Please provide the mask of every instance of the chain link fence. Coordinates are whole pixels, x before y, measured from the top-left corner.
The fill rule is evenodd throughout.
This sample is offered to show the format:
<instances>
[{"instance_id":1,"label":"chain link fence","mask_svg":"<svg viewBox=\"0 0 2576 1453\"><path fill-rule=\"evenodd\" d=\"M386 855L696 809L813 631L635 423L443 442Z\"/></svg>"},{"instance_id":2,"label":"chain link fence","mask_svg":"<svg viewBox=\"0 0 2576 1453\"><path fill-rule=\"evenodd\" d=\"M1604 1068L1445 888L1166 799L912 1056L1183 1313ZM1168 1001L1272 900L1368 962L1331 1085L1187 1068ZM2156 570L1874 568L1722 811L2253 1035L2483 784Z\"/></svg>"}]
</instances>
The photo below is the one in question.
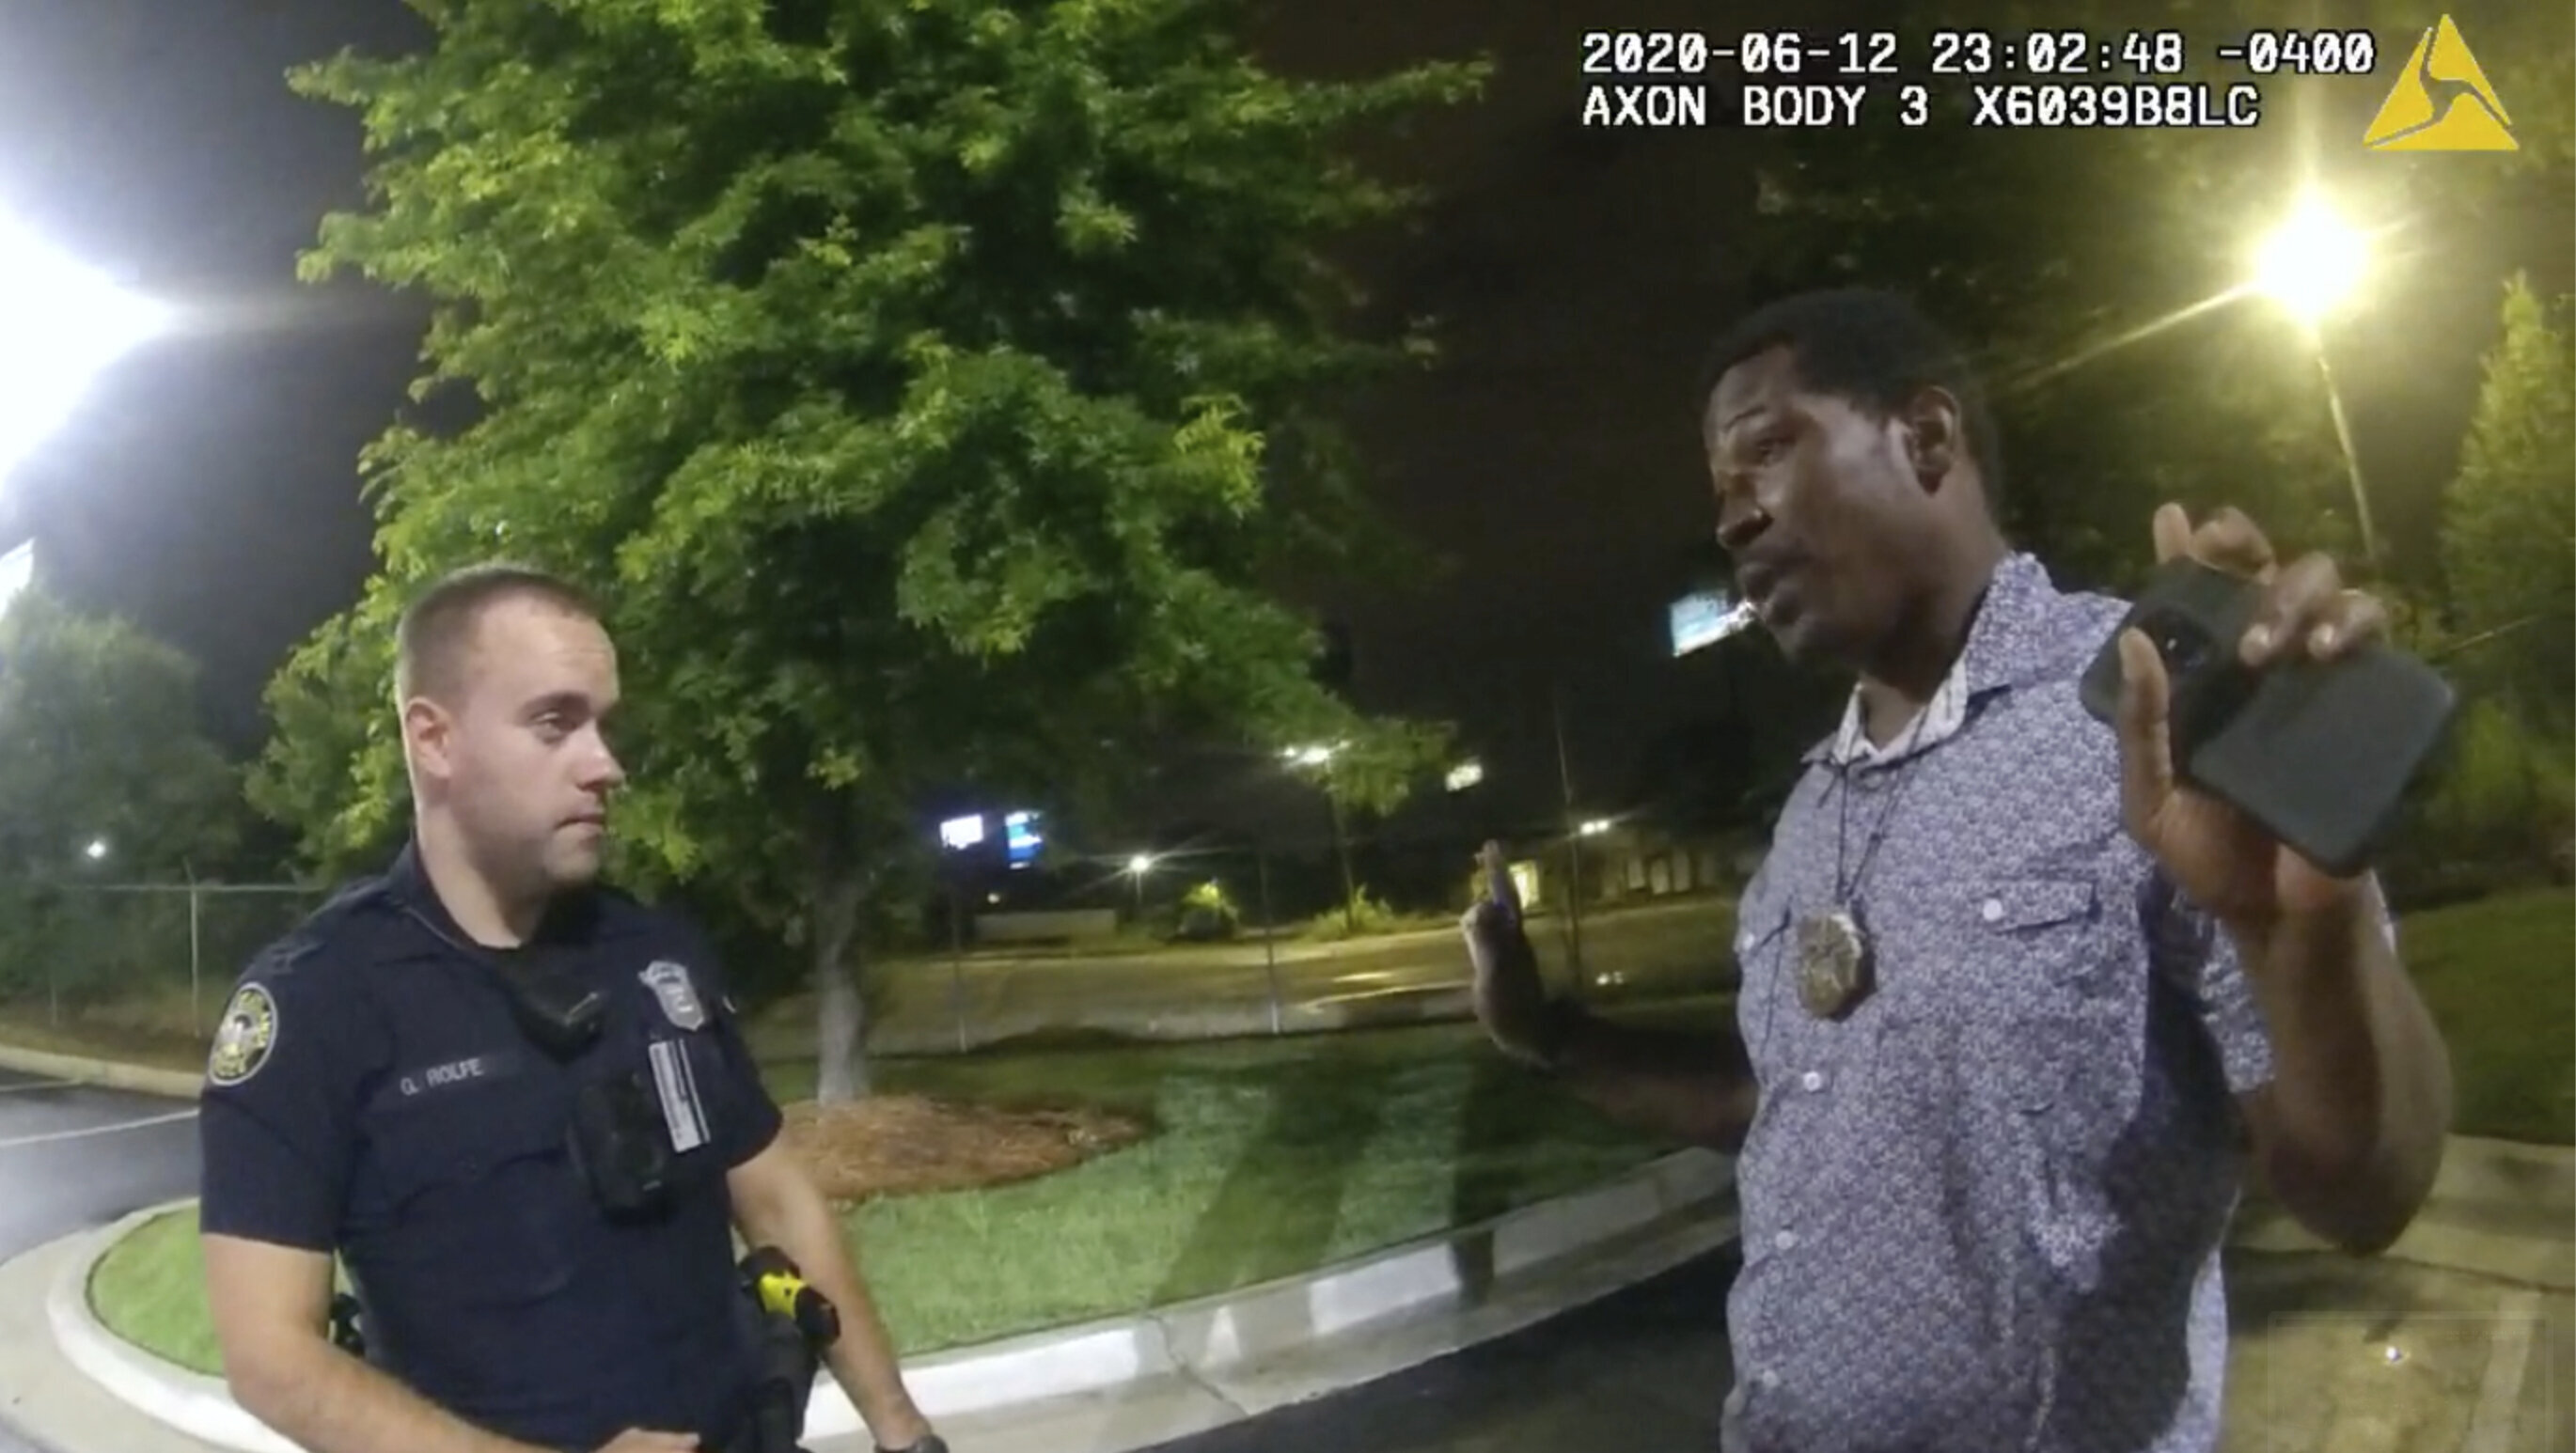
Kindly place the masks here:
<instances>
[{"instance_id":1,"label":"chain link fence","mask_svg":"<svg viewBox=\"0 0 2576 1453\"><path fill-rule=\"evenodd\" d=\"M1228 847L1100 857L1024 885L1007 873L952 878L925 933L873 955L867 969L870 1049L897 1054L936 1054L1056 1032L1148 1039L1227 1038L1464 1019L1471 1014L1470 973L1457 918L1480 887L1471 844L1415 844L1365 843L1353 856L1353 901L1345 908L1337 855ZM1718 849L1682 851L1616 834L1576 847L1569 839L1526 843L1514 857L1544 978L1557 988L1607 1002L1720 993L1732 987L1732 866ZM810 1000L795 994L781 1007L780 1027L792 1034L810 1029Z\"/></svg>"},{"instance_id":2,"label":"chain link fence","mask_svg":"<svg viewBox=\"0 0 2576 1453\"><path fill-rule=\"evenodd\" d=\"M328 888L289 884L13 882L0 882L0 1011L18 1020L57 1028L86 1023L153 1038L201 1040L210 1034L234 979L255 954L291 930L326 900Z\"/></svg>"}]
</instances>

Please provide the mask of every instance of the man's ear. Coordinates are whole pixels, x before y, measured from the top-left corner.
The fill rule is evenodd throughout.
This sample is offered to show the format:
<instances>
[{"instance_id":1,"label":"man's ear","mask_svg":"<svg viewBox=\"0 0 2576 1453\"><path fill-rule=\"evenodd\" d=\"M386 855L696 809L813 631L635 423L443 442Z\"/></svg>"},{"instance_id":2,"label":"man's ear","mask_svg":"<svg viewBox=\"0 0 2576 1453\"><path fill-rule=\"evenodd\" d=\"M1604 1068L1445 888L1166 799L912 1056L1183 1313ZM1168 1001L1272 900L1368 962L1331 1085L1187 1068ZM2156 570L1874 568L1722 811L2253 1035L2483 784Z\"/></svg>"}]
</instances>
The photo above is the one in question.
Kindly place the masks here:
<instances>
[{"instance_id":1,"label":"man's ear","mask_svg":"<svg viewBox=\"0 0 2576 1453\"><path fill-rule=\"evenodd\" d=\"M445 777L451 773L452 721L444 709L426 697L414 697L402 704L399 720L406 755L416 768L433 777Z\"/></svg>"},{"instance_id":2,"label":"man's ear","mask_svg":"<svg viewBox=\"0 0 2576 1453\"><path fill-rule=\"evenodd\" d=\"M1958 399L1946 389L1934 386L1919 390L1906 407L1901 419L1909 462L1925 493L1936 493L1959 462L1962 444L1962 415Z\"/></svg>"}]
</instances>

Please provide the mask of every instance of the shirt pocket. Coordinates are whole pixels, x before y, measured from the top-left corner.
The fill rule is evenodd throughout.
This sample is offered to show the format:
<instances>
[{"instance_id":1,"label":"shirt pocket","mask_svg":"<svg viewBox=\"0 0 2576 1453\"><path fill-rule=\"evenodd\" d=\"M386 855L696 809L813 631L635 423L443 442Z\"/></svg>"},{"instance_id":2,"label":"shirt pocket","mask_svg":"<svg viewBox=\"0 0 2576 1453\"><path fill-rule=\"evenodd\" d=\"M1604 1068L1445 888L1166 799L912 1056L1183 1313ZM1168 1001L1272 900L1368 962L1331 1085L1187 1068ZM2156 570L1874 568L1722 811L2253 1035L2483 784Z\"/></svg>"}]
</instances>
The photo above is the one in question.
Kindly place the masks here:
<instances>
[{"instance_id":1,"label":"shirt pocket","mask_svg":"<svg viewBox=\"0 0 2576 1453\"><path fill-rule=\"evenodd\" d=\"M2121 899L2088 877L1997 875L1971 879L1943 906L1944 936L1964 950L1951 971L1967 981L1957 986L1962 997L2011 1010L2112 1014L2136 998L2143 985L2134 971L2135 923L2116 916Z\"/></svg>"},{"instance_id":2,"label":"shirt pocket","mask_svg":"<svg viewBox=\"0 0 2576 1453\"><path fill-rule=\"evenodd\" d=\"M2085 877L1991 874L1965 877L1925 906L1928 932L1911 943L1888 991L1881 1051L1898 1077L1939 1087L1962 1102L1949 1108L1964 1118L1989 1107L2036 1119L2058 1115L2078 1099L2068 1077L2101 1049L2124 1012L2101 891Z\"/></svg>"},{"instance_id":3,"label":"shirt pocket","mask_svg":"<svg viewBox=\"0 0 2576 1453\"><path fill-rule=\"evenodd\" d=\"M471 1305L514 1305L539 1299L567 1286L578 1272L592 1211L566 1147L568 1114L552 1093L525 1083L504 1082L465 1090L384 1116L370 1131L390 1213L382 1246L396 1259L443 1284L460 1300Z\"/></svg>"}]
</instances>

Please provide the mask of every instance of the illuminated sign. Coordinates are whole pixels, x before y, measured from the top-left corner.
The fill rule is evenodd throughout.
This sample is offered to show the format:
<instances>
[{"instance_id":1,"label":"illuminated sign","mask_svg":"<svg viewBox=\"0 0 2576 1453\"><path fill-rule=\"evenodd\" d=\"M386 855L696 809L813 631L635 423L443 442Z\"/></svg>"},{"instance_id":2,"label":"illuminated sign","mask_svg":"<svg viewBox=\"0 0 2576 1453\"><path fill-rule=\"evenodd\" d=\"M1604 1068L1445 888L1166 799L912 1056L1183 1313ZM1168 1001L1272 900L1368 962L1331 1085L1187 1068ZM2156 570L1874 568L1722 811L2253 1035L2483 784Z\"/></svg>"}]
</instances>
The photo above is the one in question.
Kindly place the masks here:
<instances>
[{"instance_id":1,"label":"illuminated sign","mask_svg":"<svg viewBox=\"0 0 2576 1453\"><path fill-rule=\"evenodd\" d=\"M1032 863L1044 841L1039 829L1039 814L1026 811L1009 813L1004 819L1006 852L1010 866L1015 869L1024 868Z\"/></svg>"},{"instance_id":2,"label":"illuminated sign","mask_svg":"<svg viewBox=\"0 0 2576 1453\"><path fill-rule=\"evenodd\" d=\"M944 847L951 850L963 850L979 845L986 839L985 819L980 815L949 819L941 824L939 830L940 839Z\"/></svg>"},{"instance_id":3,"label":"illuminated sign","mask_svg":"<svg viewBox=\"0 0 2576 1453\"><path fill-rule=\"evenodd\" d=\"M1727 592L1713 590L1694 592L1673 602L1669 609L1669 631L1673 656L1678 657L1720 643L1753 624L1757 616L1750 602L1735 603Z\"/></svg>"}]
</instances>

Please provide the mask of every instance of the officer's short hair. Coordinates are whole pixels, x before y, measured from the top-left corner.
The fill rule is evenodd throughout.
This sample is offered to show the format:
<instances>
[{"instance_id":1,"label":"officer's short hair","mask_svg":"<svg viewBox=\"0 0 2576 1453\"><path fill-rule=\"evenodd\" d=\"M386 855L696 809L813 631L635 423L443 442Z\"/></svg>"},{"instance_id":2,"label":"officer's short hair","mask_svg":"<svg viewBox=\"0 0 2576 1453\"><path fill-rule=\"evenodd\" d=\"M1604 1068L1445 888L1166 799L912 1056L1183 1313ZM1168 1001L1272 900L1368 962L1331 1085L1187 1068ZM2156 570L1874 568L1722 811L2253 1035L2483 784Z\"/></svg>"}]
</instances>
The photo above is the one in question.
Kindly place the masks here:
<instances>
[{"instance_id":1,"label":"officer's short hair","mask_svg":"<svg viewBox=\"0 0 2576 1453\"><path fill-rule=\"evenodd\" d=\"M580 617L595 620L601 616L593 597L561 577L529 566L508 562L491 562L457 569L434 580L408 603L397 627L397 705L424 695L436 700L451 698L461 683L462 668L482 615L491 606L510 599L533 598Z\"/></svg>"}]
</instances>

